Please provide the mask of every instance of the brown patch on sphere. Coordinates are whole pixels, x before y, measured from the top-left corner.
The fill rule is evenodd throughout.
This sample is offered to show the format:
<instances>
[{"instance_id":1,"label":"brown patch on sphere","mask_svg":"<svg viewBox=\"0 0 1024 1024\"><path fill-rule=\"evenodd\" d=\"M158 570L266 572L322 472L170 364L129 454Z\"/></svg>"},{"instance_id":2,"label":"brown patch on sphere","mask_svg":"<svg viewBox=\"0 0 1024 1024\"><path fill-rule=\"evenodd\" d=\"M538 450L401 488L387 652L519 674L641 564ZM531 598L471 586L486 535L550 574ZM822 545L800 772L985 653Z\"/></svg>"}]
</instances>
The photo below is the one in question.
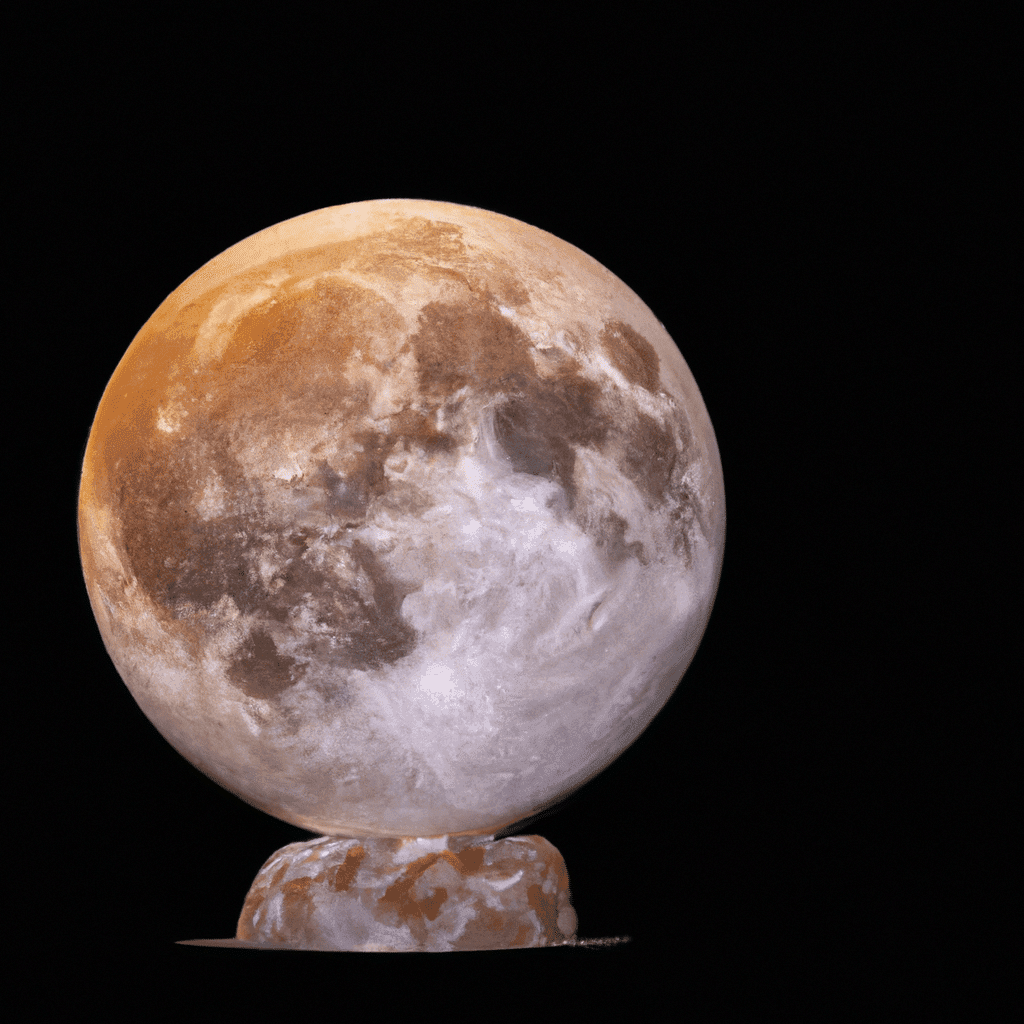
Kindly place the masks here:
<instances>
[{"instance_id":1,"label":"brown patch on sphere","mask_svg":"<svg viewBox=\"0 0 1024 1024\"><path fill-rule=\"evenodd\" d=\"M416 352L421 394L442 403L462 388L471 385L485 393L494 394L512 377L533 374L525 335L497 311L493 299L472 297L457 304L428 303L419 315L419 330L409 339Z\"/></svg>"},{"instance_id":2,"label":"brown patch on sphere","mask_svg":"<svg viewBox=\"0 0 1024 1024\"><path fill-rule=\"evenodd\" d=\"M576 488L574 473L577 447L597 447L609 433L610 425L607 416L599 410L600 390L594 382L565 374L550 380L518 378L509 381L510 396L495 412L496 435L516 471L547 478L560 485L566 494L570 511L576 507Z\"/></svg>"},{"instance_id":3,"label":"brown patch on sphere","mask_svg":"<svg viewBox=\"0 0 1024 1024\"><path fill-rule=\"evenodd\" d=\"M249 696L266 699L277 696L285 689L299 681L305 668L293 658L279 652L271 636L264 630L254 630L243 643L241 648L227 669L227 675L232 684Z\"/></svg>"},{"instance_id":4,"label":"brown patch on sphere","mask_svg":"<svg viewBox=\"0 0 1024 1024\"><path fill-rule=\"evenodd\" d=\"M606 325L600 335L602 346L613 364L627 380L642 387L651 392L656 392L660 385L660 361L656 351L650 342L629 325L617 320Z\"/></svg>"}]
</instances>

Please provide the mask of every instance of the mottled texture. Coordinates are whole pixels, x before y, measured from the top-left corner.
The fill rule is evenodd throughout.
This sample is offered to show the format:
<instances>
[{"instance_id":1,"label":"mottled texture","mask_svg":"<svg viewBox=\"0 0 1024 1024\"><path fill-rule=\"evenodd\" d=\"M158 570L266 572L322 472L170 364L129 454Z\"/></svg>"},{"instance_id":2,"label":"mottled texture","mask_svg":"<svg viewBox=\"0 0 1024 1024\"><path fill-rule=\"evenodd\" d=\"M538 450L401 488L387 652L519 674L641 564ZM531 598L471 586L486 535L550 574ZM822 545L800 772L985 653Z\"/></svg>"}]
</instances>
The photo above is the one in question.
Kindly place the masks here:
<instances>
[{"instance_id":1,"label":"mottled texture","mask_svg":"<svg viewBox=\"0 0 1024 1024\"><path fill-rule=\"evenodd\" d=\"M133 696L163 735L196 766L250 803L313 832L352 836L491 834L554 803L598 772L636 738L669 697L696 651L714 599L724 547L725 495L714 433L696 385L669 335L635 294L593 259L549 234L497 214L449 204L396 200L352 204L311 213L260 232L207 263L165 300L141 330L117 368L99 405L83 465L78 528L85 578L104 642Z\"/></svg>"},{"instance_id":2,"label":"mottled texture","mask_svg":"<svg viewBox=\"0 0 1024 1024\"><path fill-rule=\"evenodd\" d=\"M357 839L323 838L285 846L269 859L255 879L240 915L236 939L264 946L313 950L424 951L430 952L537 947L574 941L577 917L571 905L567 872L559 851L543 838L531 834L496 841L444 836L432 839Z\"/></svg>"}]
</instances>

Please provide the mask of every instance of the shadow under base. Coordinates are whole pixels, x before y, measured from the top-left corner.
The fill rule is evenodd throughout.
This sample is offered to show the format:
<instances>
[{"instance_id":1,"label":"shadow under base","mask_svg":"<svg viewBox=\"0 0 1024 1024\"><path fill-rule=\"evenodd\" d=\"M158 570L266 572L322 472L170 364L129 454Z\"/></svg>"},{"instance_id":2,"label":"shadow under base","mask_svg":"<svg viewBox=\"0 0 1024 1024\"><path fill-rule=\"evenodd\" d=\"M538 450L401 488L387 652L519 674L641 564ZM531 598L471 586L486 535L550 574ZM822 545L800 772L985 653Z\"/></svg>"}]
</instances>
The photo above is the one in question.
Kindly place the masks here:
<instances>
[{"instance_id":1,"label":"shadow under base","mask_svg":"<svg viewBox=\"0 0 1024 1024\"><path fill-rule=\"evenodd\" d=\"M264 945L232 938L222 939L177 940L175 944L197 946L225 948L238 948L290 952L319 951L323 950L307 950L300 947L277 945ZM632 940L627 936L601 938L568 940L562 943L552 944L545 948L602 948L625 944ZM358 952L362 950L334 950L334 952ZM417 952L422 950L407 950L404 952Z\"/></svg>"}]
</instances>

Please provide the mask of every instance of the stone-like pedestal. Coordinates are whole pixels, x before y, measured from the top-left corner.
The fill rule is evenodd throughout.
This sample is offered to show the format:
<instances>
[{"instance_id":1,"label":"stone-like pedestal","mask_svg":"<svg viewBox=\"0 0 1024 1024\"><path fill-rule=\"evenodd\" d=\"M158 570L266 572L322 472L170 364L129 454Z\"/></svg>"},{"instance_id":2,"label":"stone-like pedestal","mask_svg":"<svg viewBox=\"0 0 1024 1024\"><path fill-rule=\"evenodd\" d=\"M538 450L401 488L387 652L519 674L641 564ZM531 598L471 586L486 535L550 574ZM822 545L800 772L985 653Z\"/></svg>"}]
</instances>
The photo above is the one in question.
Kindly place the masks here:
<instances>
[{"instance_id":1,"label":"stone-like pedestal","mask_svg":"<svg viewBox=\"0 0 1024 1024\"><path fill-rule=\"evenodd\" d=\"M364 951L444 951L524 948L575 943L577 917L571 904L565 863L558 850L541 836L531 835L495 840L489 837L452 837L381 839L324 837L283 847L266 862L254 881L240 915L235 940L265 948Z\"/></svg>"}]
</instances>

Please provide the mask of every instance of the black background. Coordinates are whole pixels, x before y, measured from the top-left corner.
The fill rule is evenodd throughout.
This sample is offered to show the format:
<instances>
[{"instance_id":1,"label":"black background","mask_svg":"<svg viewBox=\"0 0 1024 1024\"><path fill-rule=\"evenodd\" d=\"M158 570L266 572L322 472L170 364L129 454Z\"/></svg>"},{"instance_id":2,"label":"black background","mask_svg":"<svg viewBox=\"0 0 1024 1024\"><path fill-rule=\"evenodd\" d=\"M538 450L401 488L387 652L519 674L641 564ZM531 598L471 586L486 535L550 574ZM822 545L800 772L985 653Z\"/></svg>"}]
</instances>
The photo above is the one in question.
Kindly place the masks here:
<instances>
[{"instance_id":1,"label":"black background","mask_svg":"<svg viewBox=\"0 0 1024 1024\"><path fill-rule=\"evenodd\" d=\"M956 448L948 420L917 418L921 400L943 406L950 393L930 378L945 295L942 280L919 270L956 219L943 214L960 157L919 119L922 95L958 101L941 68L958 57L894 23L841 24L798 13L687 15L674 22L580 11L570 18L446 15L373 14L358 23L297 12L283 21L187 22L149 18L114 26L64 23L38 53L52 56L26 80L16 160L28 232L17 253L39 340L33 358L54 376L33 406L41 423L27 445L43 453L45 488L25 544L34 596L26 631L48 618L44 656L55 661L37 689L53 737L26 747L39 786L20 815L46 881L29 885L48 949L82 981L50 996L89 1004L142 987L158 1003L245 1009L289 998L303 1012L337 1012L369 1000L387 1012L572 1013L690 1011L699 1020L741 1004L764 1014L813 1002L836 1013L859 995L901 1010L950 999L959 979L940 965L954 946L941 808L963 782L936 749L945 683L915 654L923 591L942 595L948 577L922 569L942 530L925 519L908 535L901 509L935 469L933 455L896 459L895 452ZM565 855L582 937L630 936L617 948L421 956L273 953L175 946L176 939L230 937L254 873L276 848L307 836L224 792L171 750L136 707L104 650L80 575L75 532L78 471L95 407L122 353L158 304L200 265L257 230L322 207L375 198L425 198L485 207L543 228L588 252L639 293L683 350L718 433L729 521L721 588L704 640L677 693L638 742L555 813L531 825ZM32 553L37 535L47 537L46 570Z\"/></svg>"}]
</instances>

